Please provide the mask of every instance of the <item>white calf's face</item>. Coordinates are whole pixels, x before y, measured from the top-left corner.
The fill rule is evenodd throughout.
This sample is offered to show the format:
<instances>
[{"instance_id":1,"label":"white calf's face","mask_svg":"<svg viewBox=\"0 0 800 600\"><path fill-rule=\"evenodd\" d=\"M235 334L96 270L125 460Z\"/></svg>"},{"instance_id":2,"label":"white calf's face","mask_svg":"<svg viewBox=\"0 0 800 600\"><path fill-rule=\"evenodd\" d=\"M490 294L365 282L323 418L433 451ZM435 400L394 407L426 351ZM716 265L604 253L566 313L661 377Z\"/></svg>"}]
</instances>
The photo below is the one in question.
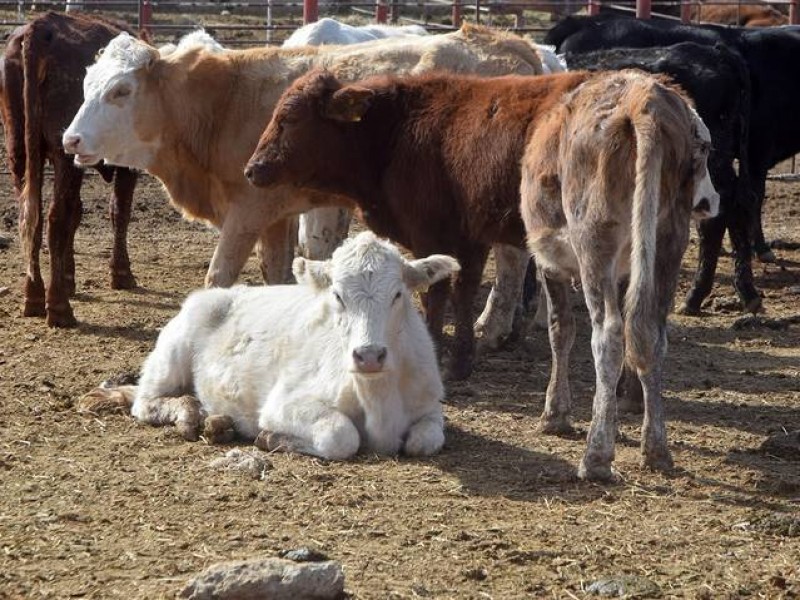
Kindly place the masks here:
<instances>
[{"instance_id":1,"label":"white calf's face","mask_svg":"<svg viewBox=\"0 0 800 600\"><path fill-rule=\"evenodd\" d=\"M323 291L333 316L332 323L341 336L344 366L348 371L359 376L374 376L388 373L395 369L397 358L410 349L401 347L401 332L409 326L409 319L419 318L411 302L410 290L427 286L458 271L458 263L450 257L437 255L416 261L406 261L393 246L376 238L372 233L366 232L345 242L334 254L330 261L321 262L295 258L294 273L299 283L313 286Z\"/></svg>"},{"instance_id":2,"label":"white calf's face","mask_svg":"<svg viewBox=\"0 0 800 600\"><path fill-rule=\"evenodd\" d=\"M142 130L137 128L137 109L143 102L140 75L146 72L159 57L158 51L124 32L112 40L99 57L96 63L88 68L84 83L84 101L62 138L65 152L75 155L75 164L79 166L91 165L103 159L110 164L145 169L149 168L155 156L157 139L143 139Z\"/></svg>"},{"instance_id":3,"label":"white calf's face","mask_svg":"<svg viewBox=\"0 0 800 600\"><path fill-rule=\"evenodd\" d=\"M711 146L711 139L709 131L697 113L692 109L691 113L694 120L695 130L695 136L693 152L695 181L695 190L692 205L692 214L694 218L701 219L715 217L719 212L719 196L711 181L707 165L708 156Z\"/></svg>"}]
</instances>

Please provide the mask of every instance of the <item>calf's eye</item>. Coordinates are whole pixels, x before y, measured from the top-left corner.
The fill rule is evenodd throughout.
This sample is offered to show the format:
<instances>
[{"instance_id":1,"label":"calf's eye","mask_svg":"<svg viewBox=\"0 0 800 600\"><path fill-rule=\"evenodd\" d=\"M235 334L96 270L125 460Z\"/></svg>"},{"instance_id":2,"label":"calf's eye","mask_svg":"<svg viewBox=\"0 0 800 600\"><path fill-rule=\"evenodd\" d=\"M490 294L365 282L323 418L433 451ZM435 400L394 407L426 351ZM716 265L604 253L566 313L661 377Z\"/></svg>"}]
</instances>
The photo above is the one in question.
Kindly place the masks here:
<instances>
[{"instance_id":1,"label":"calf's eye","mask_svg":"<svg viewBox=\"0 0 800 600\"><path fill-rule=\"evenodd\" d=\"M338 293L334 291L333 294L337 302L341 308L345 307L344 303L341 297Z\"/></svg>"},{"instance_id":2,"label":"calf's eye","mask_svg":"<svg viewBox=\"0 0 800 600\"><path fill-rule=\"evenodd\" d=\"M401 298L402 294L399 290L395 295L392 301L393 305L395 303Z\"/></svg>"}]
</instances>

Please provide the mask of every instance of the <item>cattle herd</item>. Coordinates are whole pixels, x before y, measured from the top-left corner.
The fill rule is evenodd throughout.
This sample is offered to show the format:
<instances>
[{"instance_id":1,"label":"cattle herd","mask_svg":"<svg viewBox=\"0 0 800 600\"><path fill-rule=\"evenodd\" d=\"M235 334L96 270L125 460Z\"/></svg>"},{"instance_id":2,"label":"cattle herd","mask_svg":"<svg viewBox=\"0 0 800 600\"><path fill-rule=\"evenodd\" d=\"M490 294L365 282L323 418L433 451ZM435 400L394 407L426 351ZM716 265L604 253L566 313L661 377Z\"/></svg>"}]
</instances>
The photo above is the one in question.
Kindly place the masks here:
<instances>
[{"instance_id":1,"label":"cattle herd","mask_svg":"<svg viewBox=\"0 0 800 600\"><path fill-rule=\"evenodd\" d=\"M138 169L157 177L184 217L205 222L220 231L203 290L193 293L162 331L136 386L99 387L82 398L84 408L122 405L143 422L175 425L185 438L251 439L260 447L345 460L361 449L387 454L430 455L444 444L443 386L439 368L447 301L451 298L455 329L445 376L454 380L470 377L479 348L492 348L517 328L531 255L546 299L552 366L540 432L571 432L569 362L575 331L569 288L580 287L589 311L596 378L593 417L578 475L595 481L612 478L619 388L626 387L626 406L643 409L642 464L660 471L671 469L661 389L670 313L693 216L701 241L698 271L681 311L695 315L711 290L725 232L733 245L734 285L745 311L757 312L762 302L753 277L752 258L775 260L760 227L767 170L800 150L800 120L793 116L800 97L800 29L789 26L754 29L601 16L564 18L547 35L544 47L514 34L468 25L452 33L429 35L419 27L352 29L327 18L294 34L283 48L225 49L202 31L157 49L120 23L93 15L48 13L20 28L8 39L2 65L2 115L10 166L19 203L19 230L26 265L24 313L61 328L77 324L68 298L75 290L74 238L81 216L80 189L84 168L96 168L114 185L111 208L115 236L110 268L112 288L134 288L125 240ZM46 222L51 277L46 291L40 272L43 167L47 159L53 164L55 190ZM486 307L476 323L474 306L489 251L494 251L498 271ZM232 287L255 246L266 287ZM346 239L352 210L371 231ZM413 292L420 291L425 322L414 307ZM417 260L404 259L395 245L376 236L404 246Z\"/></svg>"}]
</instances>

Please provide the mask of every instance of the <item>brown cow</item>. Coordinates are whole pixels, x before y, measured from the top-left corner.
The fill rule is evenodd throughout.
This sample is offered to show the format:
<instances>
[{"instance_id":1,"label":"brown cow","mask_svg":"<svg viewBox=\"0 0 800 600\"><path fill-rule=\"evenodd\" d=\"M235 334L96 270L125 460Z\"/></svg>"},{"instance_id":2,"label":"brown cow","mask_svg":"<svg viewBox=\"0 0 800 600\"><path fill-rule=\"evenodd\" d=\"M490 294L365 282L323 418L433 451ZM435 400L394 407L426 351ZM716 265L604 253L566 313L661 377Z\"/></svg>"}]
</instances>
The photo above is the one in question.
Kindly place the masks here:
<instances>
[{"instance_id":1,"label":"brown cow","mask_svg":"<svg viewBox=\"0 0 800 600\"><path fill-rule=\"evenodd\" d=\"M321 202L329 202L326 193L355 200L369 228L402 244L419 257L438 252L456 256L462 266L453 295L456 323L456 345L449 376L463 379L471 372L474 349L472 325L473 301L479 285L489 246L496 242L524 247L524 227L519 215L520 160L533 123L564 93L589 77L585 72L537 78L509 77L485 79L439 75L408 78L375 78L344 87L331 73L318 72L299 79L284 93L245 173L256 186L291 183L316 192ZM432 287L426 300L428 322L435 339L441 338L448 282ZM298 211L308 209L297 196L289 207Z\"/></svg>"},{"instance_id":2,"label":"brown cow","mask_svg":"<svg viewBox=\"0 0 800 600\"><path fill-rule=\"evenodd\" d=\"M610 479L616 431L616 386L624 361L637 373L644 392L645 409L641 444L645 466L666 470L673 465L667 445L661 394L661 374L666 345L666 318L672 306L682 257L688 242L690 213L709 217L717 213L719 198L711 183L706 164L711 141L708 130L682 95L649 74L631 70L605 74L584 84L571 93L537 126L522 161L521 210L531 249L544 276L550 316L550 336L553 360L542 423L544 431L569 430L570 394L567 365L575 327L569 303L569 282L580 279L593 327L592 342L597 384L586 452L580 464L579 476L592 479ZM630 278L622 312L618 283Z\"/></svg>"},{"instance_id":3,"label":"brown cow","mask_svg":"<svg viewBox=\"0 0 800 600\"><path fill-rule=\"evenodd\" d=\"M61 144L61 135L80 106L83 95L81 83L86 67L92 63L97 52L125 28L123 24L88 15L48 13L15 30L7 42L2 69L3 87L0 102L8 159L19 204L19 226L21 242L26 264L24 316L46 316L49 326L74 326L76 322L68 299L75 290L74 236L81 217L80 190L83 174L64 153ZM126 289L136 286L130 268L126 239L136 175L131 170L98 167L107 182L114 178L114 189L111 201L111 218L114 229L114 246L110 263L112 289ZM42 190L44 161L49 158L54 167L54 192L48 216L48 242L51 272L46 298L39 262L43 226L42 217Z\"/></svg>"},{"instance_id":4,"label":"brown cow","mask_svg":"<svg viewBox=\"0 0 800 600\"><path fill-rule=\"evenodd\" d=\"M731 26L754 27L764 27L788 25L789 21L788 17L775 8L765 3L752 4L744 5L733 2L725 4L702 4L693 5L690 15L692 21L720 24Z\"/></svg>"}]
</instances>

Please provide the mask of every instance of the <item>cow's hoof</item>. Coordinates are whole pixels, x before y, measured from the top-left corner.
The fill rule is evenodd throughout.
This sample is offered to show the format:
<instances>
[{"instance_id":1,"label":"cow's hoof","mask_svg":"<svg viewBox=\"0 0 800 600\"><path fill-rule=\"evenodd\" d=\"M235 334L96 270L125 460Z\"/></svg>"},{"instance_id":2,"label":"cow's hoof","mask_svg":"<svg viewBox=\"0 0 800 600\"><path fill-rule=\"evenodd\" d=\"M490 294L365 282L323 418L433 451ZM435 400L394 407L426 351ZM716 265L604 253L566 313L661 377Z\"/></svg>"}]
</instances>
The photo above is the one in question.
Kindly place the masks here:
<instances>
[{"instance_id":1,"label":"cow's hoof","mask_svg":"<svg viewBox=\"0 0 800 600\"><path fill-rule=\"evenodd\" d=\"M28 317L43 317L47 315L46 306L44 300L26 300L23 309L23 316Z\"/></svg>"},{"instance_id":2,"label":"cow's hoof","mask_svg":"<svg viewBox=\"0 0 800 600\"><path fill-rule=\"evenodd\" d=\"M222 444L231 442L236 438L236 434L232 418L226 415L209 415L205 420L202 435L209 444Z\"/></svg>"},{"instance_id":3,"label":"cow's hoof","mask_svg":"<svg viewBox=\"0 0 800 600\"><path fill-rule=\"evenodd\" d=\"M110 280L111 289L118 290L125 290L137 288L137 281L131 273L126 271L121 272L112 272L110 277L111 281Z\"/></svg>"},{"instance_id":4,"label":"cow's hoof","mask_svg":"<svg viewBox=\"0 0 800 600\"><path fill-rule=\"evenodd\" d=\"M763 303L761 296L757 296L748 301L743 301L744 310L754 315L761 311Z\"/></svg>"},{"instance_id":5,"label":"cow's hoof","mask_svg":"<svg viewBox=\"0 0 800 600\"><path fill-rule=\"evenodd\" d=\"M92 390L80 398L76 405L78 412L83 412L95 414L127 413L130 409L130 404L126 395L117 389L101 388L100 387Z\"/></svg>"},{"instance_id":6,"label":"cow's hoof","mask_svg":"<svg viewBox=\"0 0 800 600\"><path fill-rule=\"evenodd\" d=\"M72 328L77 326L77 321L70 306L66 304L66 307L62 307L58 309L49 308L47 311L47 317L46 322L49 327L60 328Z\"/></svg>"},{"instance_id":7,"label":"cow's hoof","mask_svg":"<svg viewBox=\"0 0 800 600\"><path fill-rule=\"evenodd\" d=\"M574 435L575 431L568 417L551 417L549 418L542 416L537 426L537 431L542 434L551 435Z\"/></svg>"},{"instance_id":8,"label":"cow's hoof","mask_svg":"<svg viewBox=\"0 0 800 600\"><path fill-rule=\"evenodd\" d=\"M612 471L610 463L600 463L588 460L584 457L581 461L579 465L577 474L580 479L586 481L602 482L606 483L615 481L616 479Z\"/></svg>"},{"instance_id":9,"label":"cow's hoof","mask_svg":"<svg viewBox=\"0 0 800 600\"><path fill-rule=\"evenodd\" d=\"M674 468L674 463L669 450L664 449L659 451L652 451L642 456L642 466L653 471L664 472L671 472Z\"/></svg>"},{"instance_id":10,"label":"cow's hoof","mask_svg":"<svg viewBox=\"0 0 800 600\"><path fill-rule=\"evenodd\" d=\"M777 262L777 259L774 253L771 249L769 249L758 253L757 256L758 260L762 263L769 264L773 264Z\"/></svg>"},{"instance_id":11,"label":"cow's hoof","mask_svg":"<svg viewBox=\"0 0 800 600\"><path fill-rule=\"evenodd\" d=\"M685 302L675 311L679 314L689 316L697 316L701 314L700 305L696 306L687 302Z\"/></svg>"},{"instance_id":12,"label":"cow's hoof","mask_svg":"<svg viewBox=\"0 0 800 600\"><path fill-rule=\"evenodd\" d=\"M294 437L285 434L273 432L266 430L261 430L254 441L254 446L262 450L273 452L279 451L284 452L290 452L294 450Z\"/></svg>"}]
</instances>

